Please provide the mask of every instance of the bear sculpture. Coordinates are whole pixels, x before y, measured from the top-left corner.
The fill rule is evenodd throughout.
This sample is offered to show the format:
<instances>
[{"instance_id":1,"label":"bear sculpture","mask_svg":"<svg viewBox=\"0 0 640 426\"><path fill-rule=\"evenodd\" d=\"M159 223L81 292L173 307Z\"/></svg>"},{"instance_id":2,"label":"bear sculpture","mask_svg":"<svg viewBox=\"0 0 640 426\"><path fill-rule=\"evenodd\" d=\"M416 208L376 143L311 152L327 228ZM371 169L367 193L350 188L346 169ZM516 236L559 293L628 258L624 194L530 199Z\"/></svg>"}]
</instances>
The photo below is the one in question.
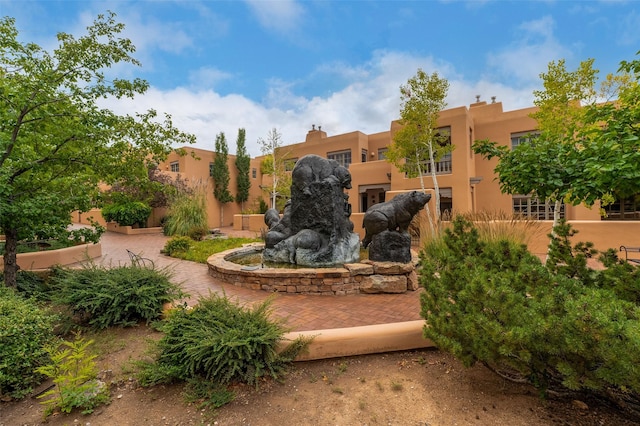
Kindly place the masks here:
<instances>
[{"instance_id":1,"label":"bear sculpture","mask_svg":"<svg viewBox=\"0 0 640 426\"><path fill-rule=\"evenodd\" d=\"M374 236L384 231L397 231L402 233L406 233L413 217L430 201L432 195L417 191L412 191L408 193L398 195L390 201L373 205L366 211L363 221L363 227L366 232L365 237L361 243L365 249L371 242Z\"/></svg>"},{"instance_id":2,"label":"bear sculpture","mask_svg":"<svg viewBox=\"0 0 640 426\"><path fill-rule=\"evenodd\" d=\"M338 183L342 188L351 189L351 175L347 168L340 165L337 161L324 158L316 155L311 154L303 157L297 161L292 172L292 187L296 189L301 193L309 195L307 188L309 184L313 182L332 181Z\"/></svg>"}]
</instances>

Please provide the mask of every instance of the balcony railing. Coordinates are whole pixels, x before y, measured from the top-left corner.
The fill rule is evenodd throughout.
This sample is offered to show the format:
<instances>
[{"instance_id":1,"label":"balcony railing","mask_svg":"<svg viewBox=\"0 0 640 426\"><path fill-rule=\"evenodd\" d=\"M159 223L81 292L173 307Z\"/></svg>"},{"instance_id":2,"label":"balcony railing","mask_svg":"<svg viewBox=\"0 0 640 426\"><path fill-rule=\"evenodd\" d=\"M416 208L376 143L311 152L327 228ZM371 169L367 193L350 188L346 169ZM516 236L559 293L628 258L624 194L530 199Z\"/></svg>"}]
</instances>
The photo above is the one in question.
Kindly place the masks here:
<instances>
[{"instance_id":1,"label":"balcony railing","mask_svg":"<svg viewBox=\"0 0 640 426\"><path fill-rule=\"evenodd\" d=\"M435 163L435 174L448 174L452 173L452 163L451 159L444 159ZM425 163L425 173L431 174L432 172L430 163Z\"/></svg>"}]
</instances>

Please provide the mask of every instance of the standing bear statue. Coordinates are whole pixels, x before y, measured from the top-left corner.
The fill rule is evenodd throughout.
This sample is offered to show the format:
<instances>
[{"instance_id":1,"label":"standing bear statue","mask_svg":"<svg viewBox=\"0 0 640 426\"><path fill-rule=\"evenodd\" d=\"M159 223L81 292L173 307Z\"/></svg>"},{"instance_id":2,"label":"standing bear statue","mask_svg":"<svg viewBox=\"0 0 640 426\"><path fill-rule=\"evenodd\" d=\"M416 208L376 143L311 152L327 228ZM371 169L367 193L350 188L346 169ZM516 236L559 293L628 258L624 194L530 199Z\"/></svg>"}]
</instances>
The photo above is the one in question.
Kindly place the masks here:
<instances>
[{"instance_id":1,"label":"standing bear statue","mask_svg":"<svg viewBox=\"0 0 640 426\"><path fill-rule=\"evenodd\" d=\"M377 239L382 241L370 249L369 256L370 260L409 262L411 259L410 248L411 241L407 231L413 218L431 199L431 195L416 191L412 191L397 196L390 201L373 205L366 211L363 221L363 227L365 231L365 236L362 242L363 247L366 248Z\"/></svg>"}]
</instances>

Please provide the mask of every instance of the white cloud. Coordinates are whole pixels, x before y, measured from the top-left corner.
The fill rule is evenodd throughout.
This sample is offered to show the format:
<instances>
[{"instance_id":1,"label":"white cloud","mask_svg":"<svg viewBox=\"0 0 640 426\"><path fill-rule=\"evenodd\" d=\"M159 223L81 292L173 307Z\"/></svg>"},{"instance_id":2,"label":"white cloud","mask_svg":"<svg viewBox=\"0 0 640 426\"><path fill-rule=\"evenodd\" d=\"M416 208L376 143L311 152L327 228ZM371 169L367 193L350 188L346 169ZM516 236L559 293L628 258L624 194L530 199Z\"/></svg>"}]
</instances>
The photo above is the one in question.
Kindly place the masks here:
<instances>
[{"instance_id":1,"label":"white cloud","mask_svg":"<svg viewBox=\"0 0 640 426\"><path fill-rule=\"evenodd\" d=\"M238 128L245 127L247 134L247 148L251 156L261 155L257 140L266 137L269 130L275 127L282 134L284 144L301 143L313 124L322 126L329 136L355 131L361 131L368 134L389 130L391 121L398 118L400 105L399 87L414 75L418 67L429 73L436 71L451 83L447 103L450 108L468 105L475 102L475 94L482 94L482 100L490 101L490 96L496 96L506 110L529 107L532 101L532 87L517 89L489 80L474 82L465 81L449 64L437 61L429 57L419 57L400 52L386 51L376 51L368 63L343 68L344 74L358 77L343 88L325 96L316 96L310 99L295 94L291 84L280 80L272 81L270 101L263 103L258 103L238 94L223 96L214 91L185 87L164 91L152 88L144 95L133 101L120 101L110 100L104 104L119 113L131 114L152 108L172 115L174 123L178 128L196 135L198 148L213 150L215 135L223 131L228 139L230 153L235 152L235 140Z\"/></svg>"},{"instance_id":2,"label":"white cloud","mask_svg":"<svg viewBox=\"0 0 640 426\"><path fill-rule=\"evenodd\" d=\"M275 1L253 0L246 0L246 3L256 17L261 26L269 30L282 34L288 34L298 29L303 22L305 11L303 7L294 0L281 0Z\"/></svg>"},{"instance_id":3,"label":"white cloud","mask_svg":"<svg viewBox=\"0 0 640 426\"><path fill-rule=\"evenodd\" d=\"M215 87L221 82L230 79L234 76L231 74L212 67L204 67L196 70L190 71L188 77L191 87L196 88L206 88L210 89Z\"/></svg>"},{"instance_id":4,"label":"white cloud","mask_svg":"<svg viewBox=\"0 0 640 426\"><path fill-rule=\"evenodd\" d=\"M502 78L515 79L515 84L529 84L539 80L539 75L547 69L547 64L554 60L571 58L572 54L570 50L563 47L556 39L553 32L555 24L554 19L548 16L537 20L526 22L520 25L514 41L506 48L495 53L489 53L487 61L489 67L497 71L496 75L491 78L496 79Z\"/></svg>"}]
</instances>

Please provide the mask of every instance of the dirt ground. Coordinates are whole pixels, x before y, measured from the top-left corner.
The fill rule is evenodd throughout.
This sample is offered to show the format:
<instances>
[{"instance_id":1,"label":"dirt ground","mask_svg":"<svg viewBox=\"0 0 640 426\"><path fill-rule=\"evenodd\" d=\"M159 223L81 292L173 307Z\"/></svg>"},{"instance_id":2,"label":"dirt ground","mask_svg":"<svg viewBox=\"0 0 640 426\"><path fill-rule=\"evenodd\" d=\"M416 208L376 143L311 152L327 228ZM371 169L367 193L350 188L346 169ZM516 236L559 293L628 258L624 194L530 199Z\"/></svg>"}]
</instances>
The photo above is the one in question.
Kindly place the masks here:
<instances>
[{"instance_id":1,"label":"dirt ground","mask_svg":"<svg viewBox=\"0 0 640 426\"><path fill-rule=\"evenodd\" d=\"M257 388L250 386L233 386L236 396L233 402L215 411L201 410L196 403L185 403L181 385L140 388L134 380L132 360L144 358L150 339L159 339L160 334L145 326L111 330L90 337L95 339L94 349L104 354L98 360L100 370L107 371L105 381L110 384L112 400L109 405L100 407L91 415L57 413L45 420L39 399L29 398L16 402L0 402L0 426L37 425L45 424L53 426L72 425L98 426L129 425L242 425L278 426L311 425L400 425L405 426L472 425L568 425L608 425L623 426L639 424L600 402L586 400L546 401L540 400L533 388L504 381L480 365L467 369L450 356L438 350L430 349L295 363L283 383L265 381Z\"/></svg>"}]
</instances>

